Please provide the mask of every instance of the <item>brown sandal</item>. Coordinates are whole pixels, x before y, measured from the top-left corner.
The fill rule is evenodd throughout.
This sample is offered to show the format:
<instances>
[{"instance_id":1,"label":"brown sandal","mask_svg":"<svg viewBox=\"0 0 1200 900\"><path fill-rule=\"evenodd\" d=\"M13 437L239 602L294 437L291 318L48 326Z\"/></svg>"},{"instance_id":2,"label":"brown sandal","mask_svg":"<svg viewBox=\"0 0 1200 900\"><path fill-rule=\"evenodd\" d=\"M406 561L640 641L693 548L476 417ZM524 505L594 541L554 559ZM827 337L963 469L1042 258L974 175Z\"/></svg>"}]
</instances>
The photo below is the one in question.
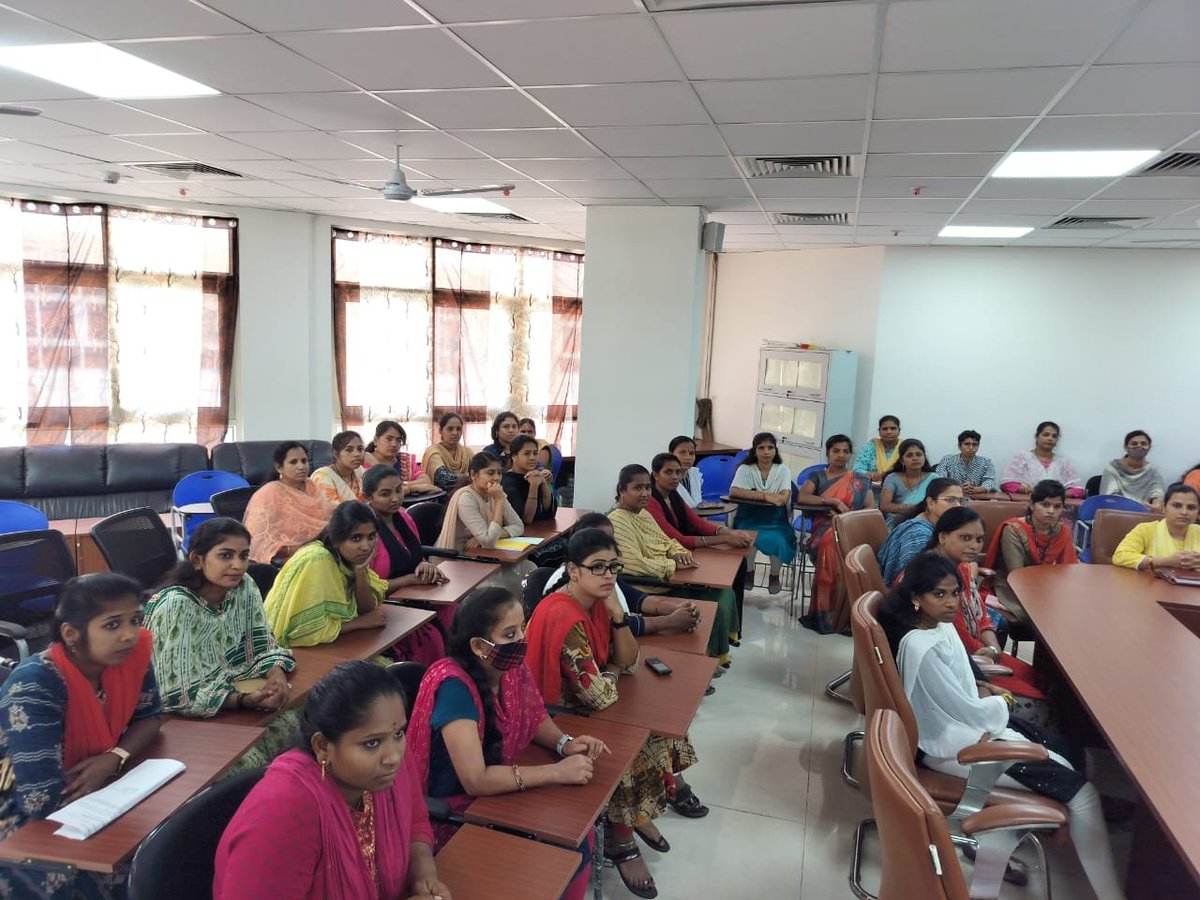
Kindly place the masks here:
<instances>
[{"instance_id":1,"label":"brown sandal","mask_svg":"<svg viewBox=\"0 0 1200 900\"><path fill-rule=\"evenodd\" d=\"M622 864L643 858L641 852L635 841L630 842L612 847L605 846L604 856L616 866L617 872L625 886L629 891L639 897L649 900L658 896L652 875L644 887L638 887L629 879L621 868Z\"/></svg>"}]
</instances>

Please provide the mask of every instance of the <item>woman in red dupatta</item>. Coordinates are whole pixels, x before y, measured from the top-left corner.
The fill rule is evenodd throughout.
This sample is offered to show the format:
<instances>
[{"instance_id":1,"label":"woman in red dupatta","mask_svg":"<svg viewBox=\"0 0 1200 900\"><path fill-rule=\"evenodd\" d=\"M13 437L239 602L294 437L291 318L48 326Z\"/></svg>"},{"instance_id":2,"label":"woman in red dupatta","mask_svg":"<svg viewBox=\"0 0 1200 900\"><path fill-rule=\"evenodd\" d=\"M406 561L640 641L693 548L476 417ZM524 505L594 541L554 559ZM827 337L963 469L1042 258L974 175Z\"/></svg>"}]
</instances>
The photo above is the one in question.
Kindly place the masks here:
<instances>
[{"instance_id":1,"label":"woman in red dupatta","mask_svg":"<svg viewBox=\"0 0 1200 900\"><path fill-rule=\"evenodd\" d=\"M1013 518L1005 521L993 536L985 560L986 567L995 571L993 582L995 594L1005 608L1006 616L1014 625L1029 626L1028 616L1008 583L1008 575L1020 568L1036 565L1074 564L1079 561L1071 539L1070 529L1060 522L1066 499L1066 489L1062 483L1052 480L1043 480L1036 485L1031 495L1029 510L1024 518Z\"/></svg>"},{"instance_id":2,"label":"woman in red dupatta","mask_svg":"<svg viewBox=\"0 0 1200 900\"><path fill-rule=\"evenodd\" d=\"M841 559L835 542L832 524L834 515L850 511L875 507L875 499L868 475L849 469L853 453L852 441L848 436L839 434L830 437L825 444L827 463L825 470L814 472L799 486L798 503L828 506L832 512L814 517L809 540L809 552L815 555L814 593L809 612L801 621L823 634L842 629L845 623L839 623L839 610L846 606L841 578Z\"/></svg>"}]
</instances>

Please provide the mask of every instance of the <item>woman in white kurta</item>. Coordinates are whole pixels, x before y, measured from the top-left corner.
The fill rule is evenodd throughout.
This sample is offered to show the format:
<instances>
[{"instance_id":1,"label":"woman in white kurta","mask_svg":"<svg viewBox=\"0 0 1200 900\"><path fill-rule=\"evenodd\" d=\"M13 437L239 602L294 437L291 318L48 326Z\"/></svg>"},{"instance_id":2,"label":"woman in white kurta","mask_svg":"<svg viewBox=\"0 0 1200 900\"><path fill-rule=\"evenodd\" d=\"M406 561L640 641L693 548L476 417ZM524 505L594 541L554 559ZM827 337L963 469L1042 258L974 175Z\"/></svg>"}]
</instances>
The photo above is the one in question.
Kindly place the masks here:
<instances>
[{"instance_id":1,"label":"woman in white kurta","mask_svg":"<svg viewBox=\"0 0 1200 900\"><path fill-rule=\"evenodd\" d=\"M730 489L730 495L735 501L749 501L739 503L734 522L736 529L756 532L755 549L750 552L751 565L757 550L770 557L769 593L775 594L781 591L780 573L783 565L793 562L796 550L796 539L791 517L792 477L789 468L782 462L773 433L764 432L754 435L748 455L737 468Z\"/></svg>"},{"instance_id":2,"label":"woman in white kurta","mask_svg":"<svg viewBox=\"0 0 1200 900\"><path fill-rule=\"evenodd\" d=\"M1069 497L1083 497L1085 492L1078 472L1068 458L1055 452L1062 432L1055 422L1046 421L1039 424L1035 434L1035 448L1017 453L1008 464L1001 478L1001 490L1011 493L1029 494L1039 481L1052 480L1063 483Z\"/></svg>"}]
</instances>

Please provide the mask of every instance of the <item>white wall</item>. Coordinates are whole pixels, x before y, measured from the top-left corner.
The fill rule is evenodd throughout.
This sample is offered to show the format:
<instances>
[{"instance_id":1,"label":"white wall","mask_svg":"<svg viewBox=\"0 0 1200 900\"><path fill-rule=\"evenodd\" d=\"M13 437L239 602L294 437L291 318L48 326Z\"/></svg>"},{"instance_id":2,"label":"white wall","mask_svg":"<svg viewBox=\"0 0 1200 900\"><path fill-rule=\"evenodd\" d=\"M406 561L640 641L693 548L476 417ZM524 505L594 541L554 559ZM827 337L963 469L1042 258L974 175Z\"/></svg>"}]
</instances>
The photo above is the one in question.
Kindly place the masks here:
<instances>
[{"instance_id":1,"label":"white wall","mask_svg":"<svg viewBox=\"0 0 1200 900\"><path fill-rule=\"evenodd\" d=\"M853 350L859 354L855 430L855 438L864 433L875 357L875 336L884 252L882 247L801 251L722 254L718 262L711 362L710 395L713 401L714 436L717 441L743 447L757 429L754 419L758 356L762 338L812 343L831 348Z\"/></svg>"}]
</instances>

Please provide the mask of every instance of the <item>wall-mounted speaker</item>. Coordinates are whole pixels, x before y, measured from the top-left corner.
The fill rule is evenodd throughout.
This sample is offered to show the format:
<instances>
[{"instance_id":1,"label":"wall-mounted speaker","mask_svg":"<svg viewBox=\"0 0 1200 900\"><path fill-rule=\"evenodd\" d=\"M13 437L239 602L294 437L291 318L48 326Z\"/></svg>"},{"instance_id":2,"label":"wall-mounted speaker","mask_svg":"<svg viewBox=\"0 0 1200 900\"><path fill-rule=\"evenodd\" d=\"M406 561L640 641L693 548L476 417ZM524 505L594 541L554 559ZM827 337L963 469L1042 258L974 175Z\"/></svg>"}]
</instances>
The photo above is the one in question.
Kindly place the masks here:
<instances>
[{"instance_id":1,"label":"wall-mounted speaker","mask_svg":"<svg viewBox=\"0 0 1200 900\"><path fill-rule=\"evenodd\" d=\"M720 222L709 222L704 224L702 232L701 246L702 250L715 253L722 251L725 229L725 224Z\"/></svg>"}]
</instances>

